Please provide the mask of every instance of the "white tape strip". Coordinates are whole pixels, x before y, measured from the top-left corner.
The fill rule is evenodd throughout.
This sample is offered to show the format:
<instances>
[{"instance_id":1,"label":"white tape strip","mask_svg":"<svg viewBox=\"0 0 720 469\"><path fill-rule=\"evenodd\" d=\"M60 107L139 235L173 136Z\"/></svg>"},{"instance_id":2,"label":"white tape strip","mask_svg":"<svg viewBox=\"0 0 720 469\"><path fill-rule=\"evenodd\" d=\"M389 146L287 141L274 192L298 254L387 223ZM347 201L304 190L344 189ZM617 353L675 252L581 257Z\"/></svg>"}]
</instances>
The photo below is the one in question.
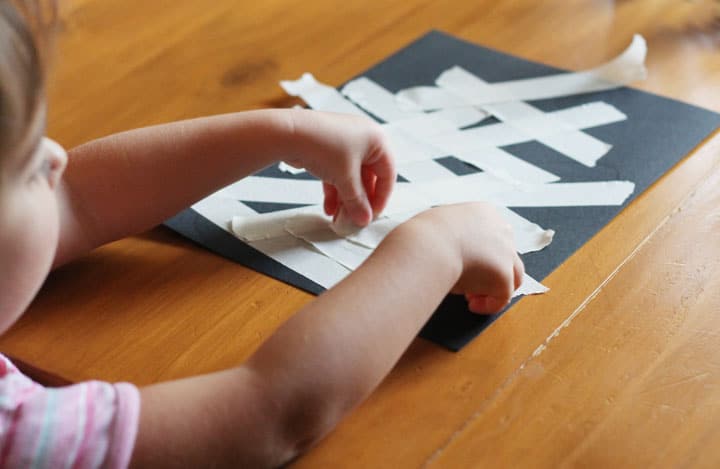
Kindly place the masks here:
<instances>
[{"instance_id":1,"label":"white tape strip","mask_svg":"<svg viewBox=\"0 0 720 469\"><path fill-rule=\"evenodd\" d=\"M425 161L404 163L397 164L397 173L410 182L415 182L430 181L438 179L445 179L455 177L454 173L442 165L432 160Z\"/></svg>"},{"instance_id":2,"label":"white tape strip","mask_svg":"<svg viewBox=\"0 0 720 469\"><path fill-rule=\"evenodd\" d=\"M454 132L458 130L458 126L452 121L447 119L442 115L447 113L435 112L437 113L426 113L416 114L409 118L388 123L383 125L386 132L392 132L398 130L411 135L434 135ZM464 110L469 108L460 108ZM460 118L464 116L457 116Z\"/></svg>"},{"instance_id":3,"label":"white tape strip","mask_svg":"<svg viewBox=\"0 0 720 469\"><path fill-rule=\"evenodd\" d=\"M448 153L433 145L419 140L417 136L408 132L400 127L394 127L386 126L384 128L389 146L396 163L400 164L402 163L424 161L449 155Z\"/></svg>"},{"instance_id":4,"label":"white tape strip","mask_svg":"<svg viewBox=\"0 0 720 469\"><path fill-rule=\"evenodd\" d=\"M494 116L516 128L530 137L583 164L590 167L595 166L597 160L603 156L610 150L611 146L566 124L556 116L547 114L528 104L518 101L510 101L500 103L483 105L483 108ZM464 92L473 95L484 93L493 86L460 67L454 67L443 74L438 81L438 85L454 93Z\"/></svg>"},{"instance_id":5,"label":"white tape strip","mask_svg":"<svg viewBox=\"0 0 720 469\"><path fill-rule=\"evenodd\" d=\"M309 233L320 231L331 231L331 226L332 220L323 214L319 213L300 213L286 218L284 226L285 231L297 237L299 237Z\"/></svg>"},{"instance_id":6,"label":"white tape strip","mask_svg":"<svg viewBox=\"0 0 720 469\"><path fill-rule=\"evenodd\" d=\"M310 226L304 231L309 231L318 226L324 226L318 219L323 217L323 211L320 205L311 206L259 214L240 216L233 216L231 224L232 231L237 237L246 241L255 241L265 239L269 239L286 236L285 226L288 220L293 218L298 217Z\"/></svg>"},{"instance_id":7,"label":"white tape strip","mask_svg":"<svg viewBox=\"0 0 720 469\"><path fill-rule=\"evenodd\" d=\"M475 107L466 106L464 107L459 107L443 109L430 113L431 116L453 123L455 127L460 128L466 127L477 124L489 116L488 113Z\"/></svg>"},{"instance_id":8,"label":"white tape strip","mask_svg":"<svg viewBox=\"0 0 720 469\"><path fill-rule=\"evenodd\" d=\"M301 97L311 108L323 111L360 115L367 116L364 112L352 103L344 98L335 88L318 82L311 73L304 73L300 79L293 81L281 81L280 85L289 95Z\"/></svg>"},{"instance_id":9,"label":"white tape strip","mask_svg":"<svg viewBox=\"0 0 720 469\"><path fill-rule=\"evenodd\" d=\"M587 134L577 131L564 134L556 134L536 137L538 141L564 155L588 167L594 167L599 159L610 151L613 146ZM524 130L530 132L529 128Z\"/></svg>"},{"instance_id":10,"label":"white tape strip","mask_svg":"<svg viewBox=\"0 0 720 469\"><path fill-rule=\"evenodd\" d=\"M522 283L520 287L514 292L513 297L524 295L528 295L541 294L549 291L549 289L527 274L524 274Z\"/></svg>"},{"instance_id":11,"label":"white tape strip","mask_svg":"<svg viewBox=\"0 0 720 469\"><path fill-rule=\"evenodd\" d=\"M455 154L488 147L497 147L511 145L526 142L532 139L525 133L507 123L498 123L454 132L428 136L423 140L454 155ZM562 121L566 126L559 129L548 127L543 129L545 133L544 137L563 132L569 129L578 130L609 124L628 119L625 115L612 106L605 103L592 103L545 114Z\"/></svg>"},{"instance_id":12,"label":"white tape strip","mask_svg":"<svg viewBox=\"0 0 720 469\"><path fill-rule=\"evenodd\" d=\"M560 177L525 161L497 147L487 147L466 152L454 153L455 157L489 173L502 180L514 183L546 183L558 181Z\"/></svg>"},{"instance_id":13,"label":"white tape strip","mask_svg":"<svg viewBox=\"0 0 720 469\"><path fill-rule=\"evenodd\" d=\"M361 77L350 82L342 89L342 93L365 110L384 121L393 124L401 124L403 129L411 133L422 132L443 133L443 129L452 130L473 125L488 117L489 113L471 106L460 106L441 110L431 113L423 113L420 108L412 103L401 104L392 93L380 85L366 77Z\"/></svg>"},{"instance_id":14,"label":"white tape strip","mask_svg":"<svg viewBox=\"0 0 720 469\"><path fill-rule=\"evenodd\" d=\"M468 100L445 89L435 86L418 86L409 88L399 91L396 95L396 99L402 108L420 108L427 111L432 110L438 110L454 108L462 108L470 105Z\"/></svg>"},{"instance_id":15,"label":"white tape strip","mask_svg":"<svg viewBox=\"0 0 720 469\"><path fill-rule=\"evenodd\" d=\"M307 243L289 234L284 227L289 219L295 219L297 231L310 231L317 227L327 226L328 220L322 217L322 208L318 206L312 206L280 211L264 214L258 214L232 217L232 232L251 246L291 269L306 277L325 288L330 288L349 274L350 270L325 255L310 248ZM205 216L213 214L203 209L201 213ZM250 208L238 203L248 211L253 212ZM221 197L220 201L230 201Z\"/></svg>"},{"instance_id":16,"label":"white tape strip","mask_svg":"<svg viewBox=\"0 0 720 469\"><path fill-rule=\"evenodd\" d=\"M624 52L610 62L590 70L572 73L564 73L543 77L509 81L491 84L487 88L480 90L471 87L453 86L453 91L444 95L440 92L413 88L399 92L397 97L405 103L413 103L425 110L437 109L462 105L479 105L510 101L524 101L545 99L605 90L615 88L645 78L647 73L644 64L647 49L645 41L640 35L635 35L631 44ZM443 72L437 80L439 86L446 88L450 80Z\"/></svg>"},{"instance_id":17,"label":"white tape strip","mask_svg":"<svg viewBox=\"0 0 720 469\"><path fill-rule=\"evenodd\" d=\"M579 130L574 130L571 126L564 122L555 115L547 114L528 104L520 102L510 102L487 105L485 109L501 120L506 122L515 127L534 139L579 162L589 167L594 167L597 161L610 150L612 146L598 139Z\"/></svg>"},{"instance_id":18,"label":"white tape strip","mask_svg":"<svg viewBox=\"0 0 720 469\"><path fill-rule=\"evenodd\" d=\"M430 164L410 165L404 163L425 161L456 153L465 149L470 150L485 146L493 146L493 139L502 144L507 144L530 140L528 136L517 130L502 125L490 126L490 132L486 131L475 132L468 136L475 140L468 145L463 145L461 137L459 145L444 143L462 134L458 134L457 128L472 125L487 117L488 113L469 106L441 110L437 112L425 114L397 110L398 106L388 98L392 96L386 89L364 77L347 84L346 92L359 100L363 100L364 104L382 118L394 121L384 126L392 150L402 176L409 180L418 181L437 179L452 175L452 173L441 165ZM532 182L549 182L557 180L556 176L507 153L489 150L480 155L463 154L460 158L484 170L492 172L502 178ZM317 87L315 94L329 93L332 88L306 78L304 86L308 88ZM438 138L439 146L427 141L429 136L447 135L446 139ZM296 174L302 171L281 163L280 169ZM495 134L488 139L483 137L483 133ZM437 173L433 174L432 168L437 168ZM521 171L513 178L514 171ZM606 105L605 109L615 109Z\"/></svg>"},{"instance_id":19,"label":"white tape strip","mask_svg":"<svg viewBox=\"0 0 720 469\"><path fill-rule=\"evenodd\" d=\"M392 217L399 214L410 216L433 206L471 201L487 201L510 207L608 206L621 204L634 192L634 183L626 181L538 184L510 184L483 172L471 175L411 184L398 184L385 211L386 215ZM247 241L284 236L286 222L294 217L295 233L300 232L298 225L303 222L308 227L302 232L309 232L327 225L328 221L324 216L320 204L306 207L248 216L237 216L232 218L232 230L239 237ZM521 253L539 249L550 243L552 233L528 222L517 214L508 215L515 229ZM212 207L227 207L214 209L223 216L235 206L225 202L204 203ZM237 210L248 209L241 204L237 204ZM211 210L206 209L201 213L208 215Z\"/></svg>"},{"instance_id":20,"label":"white tape strip","mask_svg":"<svg viewBox=\"0 0 720 469\"><path fill-rule=\"evenodd\" d=\"M347 97L366 111L384 121L389 122L411 118L422 111L419 107L410 105L400 108L393 94L386 89L375 82L365 77L361 77L351 81L342 88L341 93Z\"/></svg>"},{"instance_id":21,"label":"white tape strip","mask_svg":"<svg viewBox=\"0 0 720 469\"><path fill-rule=\"evenodd\" d=\"M504 206L496 206L496 208L503 217L512 227L517 251L522 254L541 250L552 242L555 232L550 229L546 230Z\"/></svg>"},{"instance_id":22,"label":"white tape strip","mask_svg":"<svg viewBox=\"0 0 720 469\"><path fill-rule=\"evenodd\" d=\"M367 77L361 77L348 83L342 90L343 94L368 112L388 123L401 123L405 130L421 132L425 130L435 133L440 133L449 125L448 130L453 130L475 124L488 117L488 112L469 106L461 106L430 113L423 113L420 108L412 103L401 104L391 92ZM409 120L415 121L405 124Z\"/></svg>"},{"instance_id":23,"label":"white tape strip","mask_svg":"<svg viewBox=\"0 0 720 469\"><path fill-rule=\"evenodd\" d=\"M430 144L443 149L452 154L490 147L498 147L525 142L530 140L527 136L517 129L505 123L498 123L458 131L451 133L427 136L423 140Z\"/></svg>"},{"instance_id":24,"label":"white tape strip","mask_svg":"<svg viewBox=\"0 0 720 469\"><path fill-rule=\"evenodd\" d=\"M555 117L573 129L586 129L627 120L627 116L612 105L599 101L552 112L547 114Z\"/></svg>"},{"instance_id":25,"label":"white tape strip","mask_svg":"<svg viewBox=\"0 0 720 469\"><path fill-rule=\"evenodd\" d=\"M329 227L329 219L323 216L321 206L305 207L263 214L249 215L250 209L242 204L222 198L196 205L203 215L208 216L219 207L232 205L234 209L248 212L248 216L234 216L232 224L233 232L252 246L269 256L326 288L333 286L362 263L389 232L408 218L426 207L422 197L414 189L411 184L398 184L394 209L400 211L414 206L414 211L375 221L368 227L344 239L338 237ZM498 207L513 227L519 252L528 252L541 249L552 241L552 231L543 229L506 208ZM459 178L467 184L478 184L490 181L490 177L480 174ZM320 254L288 236L288 232L310 243ZM534 293L541 292L543 287L535 282ZM424 186L440 188L441 184L435 183Z\"/></svg>"},{"instance_id":26,"label":"white tape strip","mask_svg":"<svg viewBox=\"0 0 720 469\"><path fill-rule=\"evenodd\" d=\"M424 137L455 132L457 128L473 124L485 118L487 113L471 107L465 107L444 110L433 113L419 113L415 110L403 110L399 108L392 94L384 88L366 77L362 77L347 84L343 89L343 93L351 99L376 116L388 122L383 126L393 155L399 167L399 173L408 180L431 180L453 175L453 173L440 165L432 164L407 164L421 162L449 155L444 151L430 144L419 141L418 137ZM549 180L545 171L541 179L533 179L533 181ZM531 166L525 163L525 167Z\"/></svg>"},{"instance_id":27,"label":"white tape strip","mask_svg":"<svg viewBox=\"0 0 720 469\"><path fill-rule=\"evenodd\" d=\"M325 288L331 288L361 264L370 255L372 251L392 229L402 222L401 220L382 219L377 221L365 229L355 234L347 240L333 238L331 234L322 231L299 234L308 227L304 226L298 232L298 236L304 238L304 242L288 234L266 239L257 239L249 243L253 247ZM541 293L548 290L526 274L521 287L513 295ZM309 242L318 252L311 249L305 242Z\"/></svg>"},{"instance_id":28,"label":"white tape strip","mask_svg":"<svg viewBox=\"0 0 720 469\"><path fill-rule=\"evenodd\" d=\"M390 232L404 221L391 218L383 218L375 221L363 229L347 237L348 240L359 245L369 249L375 249Z\"/></svg>"},{"instance_id":29,"label":"white tape strip","mask_svg":"<svg viewBox=\"0 0 720 469\"><path fill-rule=\"evenodd\" d=\"M462 176L458 176L448 179L414 183L411 188L421 194L425 200L429 200L432 206L452 204L473 201L494 201L493 195L511 192L519 186L510 184L495 177L490 174L484 172Z\"/></svg>"},{"instance_id":30,"label":"white tape strip","mask_svg":"<svg viewBox=\"0 0 720 469\"><path fill-rule=\"evenodd\" d=\"M620 205L634 192L635 184L629 181L605 181L601 182L561 183L534 185L523 185L509 191L496 191L487 198L495 203L511 207L558 207L581 206L615 206Z\"/></svg>"},{"instance_id":31,"label":"white tape strip","mask_svg":"<svg viewBox=\"0 0 720 469\"><path fill-rule=\"evenodd\" d=\"M434 205L441 205L473 201L485 201L508 207L553 207L576 206L613 206L620 205L634 192L635 184L629 181L611 181L543 184L511 184L484 172L463 176L457 176L453 178L412 184L412 190L421 194Z\"/></svg>"},{"instance_id":32,"label":"white tape strip","mask_svg":"<svg viewBox=\"0 0 720 469\"><path fill-rule=\"evenodd\" d=\"M352 271L359 267L371 254L373 250L349 241L343 238L339 238L333 231L328 228L315 231L300 233L295 233L292 228L292 223L288 223L286 227L291 234L307 242L320 252Z\"/></svg>"},{"instance_id":33,"label":"white tape strip","mask_svg":"<svg viewBox=\"0 0 720 469\"><path fill-rule=\"evenodd\" d=\"M236 215L251 216L256 215L256 212L251 209L247 206L235 200L212 195L195 203L191 208L216 225L226 231L231 231L231 221Z\"/></svg>"},{"instance_id":34,"label":"white tape strip","mask_svg":"<svg viewBox=\"0 0 720 469\"><path fill-rule=\"evenodd\" d=\"M306 242L298 239L288 234L284 236L251 242L250 245L282 264L308 278L328 290L348 275L351 271L335 261L311 248Z\"/></svg>"},{"instance_id":35,"label":"white tape strip","mask_svg":"<svg viewBox=\"0 0 720 469\"><path fill-rule=\"evenodd\" d=\"M314 205L323 203L322 184L316 180L301 180L265 177L249 176L218 191L215 196L250 202L259 202Z\"/></svg>"},{"instance_id":36,"label":"white tape strip","mask_svg":"<svg viewBox=\"0 0 720 469\"><path fill-rule=\"evenodd\" d=\"M432 114L426 114L384 125L384 128L398 166L398 173L409 181L426 181L455 176L452 172L443 166L429 160L449 155L453 153L419 140L435 135L456 134L455 126L448 121L438 118ZM458 158L495 175L500 178L515 182L545 183L560 180L557 176L495 147L488 147L481 150L453 154ZM517 138L524 138L518 135Z\"/></svg>"},{"instance_id":37,"label":"white tape strip","mask_svg":"<svg viewBox=\"0 0 720 469\"><path fill-rule=\"evenodd\" d=\"M502 179L515 182L543 183L558 181L559 177L498 148L490 146L465 152L444 151L441 147L417 140L426 139L435 135L457 135L456 131L444 121L423 116L386 125L385 129L390 141L398 166L398 173L409 181L427 181L455 176L452 172L443 166L429 160L452 154L457 158L485 171L489 172ZM528 138L515 132L515 138Z\"/></svg>"},{"instance_id":38,"label":"white tape strip","mask_svg":"<svg viewBox=\"0 0 720 469\"><path fill-rule=\"evenodd\" d=\"M308 242L319 251L351 270L356 269L372 252L392 230L405 221L404 219L383 219L377 220L365 228L343 239L330 229L328 220L324 218L309 222L301 217L295 217L286 221L285 228L291 234ZM497 207L513 228L519 254L541 250L551 243L554 232L550 230L546 230L504 207Z\"/></svg>"},{"instance_id":39,"label":"white tape strip","mask_svg":"<svg viewBox=\"0 0 720 469\"><path fill-rule=\"evenodd\" d=\"M278 169L283 172L295 175L300 174L305 172L307 171L303 168L297 168L286 163L282 161L278 163Z\"/></svg>"},{"instance_id":40,"label":"white tape strip","mask_svg":"<svg viewBox=\"0 0 720 469\"><path fill-rule=\"evenodd\" d=\"M223 198L215 205L224 204L232 204L239 207L235 210L235 216L228 217L225 221L232 220L231 226L233 234L246 241L253 241L281 237L287 235L286 224L291 223L295 233L304 233L314 231L328 226L330 220L325 216L321 205L314 205L260 214L256 213L246 206L231 199ZM396 186L384 211L385 215L413 214L430 207L432 203L419 192L413 189L411 184L401 183ZM244 214L238 216L237 213L243 213L242 210L246 210Z\"/></svg>"},{"instance_id":41,"label":"white tape strip","mask_svg":"<svg viewBox=\"0 0 720 469\"><path fill-rule=\"evenodd\" d=\"M554 231L544 229L505 207L498 206L497 209L508 222L512 226L517 250L521 254L538 251L549 245L553 241ZM385 237L389 233L410 216L399 218L394 217L377 220L365 228L347 237L347 239L366 248L375 249Z\"/></svg>"},{"instance_id":42,"label":"white tape strip","mask_svg":"<svg viewBox=\"0 0 720 469\"><path fill-rule=\"evenodd\" d=\"M416 190L414 184L404 183L397 183L383 213L388 216L410 212L415 212L432 206L432 201L424 196L420 191Z\"/></svg>"}]
</instances>

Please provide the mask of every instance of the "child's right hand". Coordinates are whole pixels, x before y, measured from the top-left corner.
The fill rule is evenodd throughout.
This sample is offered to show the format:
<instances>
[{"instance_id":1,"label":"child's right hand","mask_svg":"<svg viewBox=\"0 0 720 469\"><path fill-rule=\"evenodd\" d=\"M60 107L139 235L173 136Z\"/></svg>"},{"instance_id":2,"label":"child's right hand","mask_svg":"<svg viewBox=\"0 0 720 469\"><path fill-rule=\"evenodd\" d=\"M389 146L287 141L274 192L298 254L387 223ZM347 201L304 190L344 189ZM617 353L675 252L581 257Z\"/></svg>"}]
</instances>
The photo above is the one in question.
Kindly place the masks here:
<instances>
[{"instance_id":1,"label":"child's right hand","mask_svg":"<svg viewBox=\"0 0 720 469\"><path fill-rule=\"evenodd\" d=\"M369 118L344 114L338 114L307 110L293 110L292 117L295 139L294 154L288 163L305 169L323 181L325 213L336 216L342 211L358 226L365 226L384 209L394 186L396 173L392 156L381 127Z\"/></svg>"},{"instance_id":2,"label":"child's right hand","mask_svg":"<svg viewBox=\"0 0 720 469\"><path fill-rule=\"evenodd\" d=\"M451 292L465 295L471 311L486 314L500 312L510 301L514 291L521 285L524 272L524 266L515 249L512 227L504 220L490 204L482 203L464 203L435 208L422 213L408 222L419 226L421 230L430 230L439 236L440 242L445 242L459 263L459 278Z\"/></svg>"}]
</instances>

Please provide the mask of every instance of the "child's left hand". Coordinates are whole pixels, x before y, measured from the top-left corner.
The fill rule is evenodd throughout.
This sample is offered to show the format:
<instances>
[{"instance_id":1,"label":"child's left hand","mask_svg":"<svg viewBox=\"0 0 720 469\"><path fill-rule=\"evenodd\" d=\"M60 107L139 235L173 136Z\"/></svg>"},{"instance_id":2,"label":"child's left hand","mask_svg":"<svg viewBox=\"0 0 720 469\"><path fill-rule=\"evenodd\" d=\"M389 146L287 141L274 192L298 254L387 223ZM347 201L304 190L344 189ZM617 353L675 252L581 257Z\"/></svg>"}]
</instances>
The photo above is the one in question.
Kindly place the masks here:
<instances>
[{"instance_id":1,"label":"child's left hand","mask_svg":"<svg viewBox=\"0 0 720 469\"><path fill-rule=\"evenodd\" d=\"M395 183L396 171L382 128L370 119L357 116L302 110L296 110L292 115L294 136L298 138L297 152L288 163L305 169L323 181L324 195L324 208L326 213L336 217L343 211L357 226L365 226L382 211L387 203Z\"/></svg>"}]
</instances>

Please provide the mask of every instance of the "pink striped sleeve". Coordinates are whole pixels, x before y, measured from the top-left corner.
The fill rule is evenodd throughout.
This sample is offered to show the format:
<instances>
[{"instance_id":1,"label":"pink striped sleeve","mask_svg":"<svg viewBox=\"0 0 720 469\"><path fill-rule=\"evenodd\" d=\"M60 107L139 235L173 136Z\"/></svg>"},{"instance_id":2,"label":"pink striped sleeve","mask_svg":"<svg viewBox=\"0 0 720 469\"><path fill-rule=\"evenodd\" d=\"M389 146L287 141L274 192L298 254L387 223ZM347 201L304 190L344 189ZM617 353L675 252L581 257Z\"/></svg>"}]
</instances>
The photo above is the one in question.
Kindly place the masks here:
<instances>
[{"instance_id":1,"label":"pink striped sleeve","mask_svg":"<svg viewBox=\"0 0 720 469\"><path fill-rule=\"evenodd\" d=\"M0 467L55 468L124 468L128 465L136 437L140 402L137 388L127 383L112 384L96 381L85 382L59 388L45 388L25 376L5 357L0 354Z\"/></svg>"}]
</instances>

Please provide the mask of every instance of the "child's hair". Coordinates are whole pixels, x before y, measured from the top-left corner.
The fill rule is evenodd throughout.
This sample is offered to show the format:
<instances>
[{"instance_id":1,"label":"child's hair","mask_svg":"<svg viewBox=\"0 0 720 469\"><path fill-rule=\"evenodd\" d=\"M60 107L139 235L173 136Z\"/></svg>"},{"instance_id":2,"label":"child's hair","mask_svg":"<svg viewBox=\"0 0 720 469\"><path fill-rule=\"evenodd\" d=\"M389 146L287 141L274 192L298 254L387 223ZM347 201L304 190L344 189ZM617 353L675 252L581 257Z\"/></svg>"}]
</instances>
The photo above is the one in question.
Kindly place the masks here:
<instances>
[{"instance_id":1,"label":"child's hair","mask_svg":"<svg viewBox=\"0 0 720 469\"><path fill-rule=\"evenodd\" d=\"M56 2L37 0L0 0L0 170L16 147L26 138L35 120L42 117L44 89L44 66L56 13Z\"/></svg>"}]
</instances>

